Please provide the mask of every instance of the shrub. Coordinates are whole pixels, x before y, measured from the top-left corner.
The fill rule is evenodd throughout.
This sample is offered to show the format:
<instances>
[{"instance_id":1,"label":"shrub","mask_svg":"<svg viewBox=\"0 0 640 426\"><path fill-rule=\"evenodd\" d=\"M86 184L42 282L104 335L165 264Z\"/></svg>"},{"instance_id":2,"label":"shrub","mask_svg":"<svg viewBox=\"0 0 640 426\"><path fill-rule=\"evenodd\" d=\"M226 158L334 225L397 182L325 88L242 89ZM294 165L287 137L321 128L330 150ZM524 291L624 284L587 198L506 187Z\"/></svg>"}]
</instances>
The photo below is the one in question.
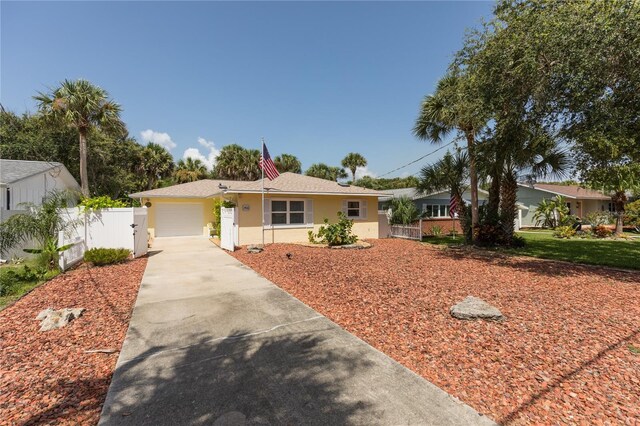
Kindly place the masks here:
<instances>
[{"instance_id":1,"label":"shrub","mask_svg":"<svg viewBox=\"0 0 640 426\"><path fill-rule=\"evenodd\" d=\"M556 227L553 233L553 236L557 238L564 238L568 239L576 235L576 230L571 226L558 226L560 227Z\"/></svg>"},{"instance_id":2,"label":"shrub","mask_svg":"<svg viewBox=\"0 0 640 426\"><path fill-rule=\"evenodd\" d=\"M442 227L437 225L433 225L435 226L431 226L430 230L432 235L438 237L442 235Z\"/></svg>"},{"instance_id":3,"label":"shrub","mask_svg":"<svg viewBox=\"0 0 640 426\"><path fill-rule=\"evenodd\" d=\"M603 225L597 225L599 226L592 227L592 234L598 238L605 238L609 237L613 234L612 233L611 229L608 228Z\"/></svg>"},{"instance_id":4,"label":"shrub","mask_svg":"<svg viewBox=\"0 0 640 426\"><path fill-rule=\"evenodd\" d=\"M602 225L611 224L613 221L612 215L608 212L598 212L596 211L588 213L585 217L586 221L593 227L596 227Z\"/></svg>"},{"instance_id":5,"label":"shrub","mask_svg":"<svg viewBox=\"0 0 640 426\"><path fill-rule=\"evenodd\" d=\"M110 196L104 195L106 196L101 196L82 199L78 206L82 212L87 213L94 210L98 210L108 208L116 208L127 207L127 204L125 202L118 200L112 200Z\"/></svg>"},{"instance_id":6,"label":"shrub","mask_svg":"<svg viewBox=\"0 0 640 426\"><path fill-rule=\"evenodd\" d=\"M389 206L392 211L390 221L391 224L399 224L406 225L417 221L420 217L420 213L412 199L406 196L394 198L390 201Z\"/></svg>"},{"instance_id":7,"label":"shrub","mask_svg":"<svg viewBox=\"0 0 640 426\"><path fill-rule=\"evenodd\" d=\"M12 294L16 288L23 284L40 281L44 278L47 272L46 268L32 268L27 265L25 265L19 268L3 268L0 271L0 296L4 296Z\"/></svg>"},{"instance_id":8,"label":"shrub","mask_svg":"<svg viewBox=\"0 0 640 426\"><path fill-rule=\"evenodd\" d=\"M352 244L356 242L358 238L352 231L353 221L348 219L342 212L338 212L339 219L337 223L329 224L329 220L325 217L324 221L324 225L320 226L318 233L314 235L312 231L309 231L309 241L313 243L325 243L330 246L334 246Z\"/></svg>"},{"instance_id":9,"label":"shrub","mask_svg":"<svg viewBox=\"0 0 640 426\"><path fill-rule=\"evenodd\" d=\"M130 250L122 248L94 248L86 251L84 254L84 261L89 262L97 266L109 265L124 262L130 257Z\"/></svg>"},{"instance_id":10,"label":"shrub","mask_svg":"<svg viewBox=\"0 0 640 426\"><path fill-rule=\"evenodd\" d=\"M629 226L634 228L638 232L640 232L640 199L628 204L625 207L624 217L623 221L625 226Z\"/></svg>"},{"instance_id":11,"label":"shrub","mask_svg":"<svg viewBox=\"0 0 640 426\"><path fill-rule=\"evenodd\" d=\"M213 215L214 219L211 223L210 232L210 237L215 235L220 236L221 216L221 207L230 208L235 207L235 203L231 201L220 198L214 199Z\"/></svg>"}]
</instances>

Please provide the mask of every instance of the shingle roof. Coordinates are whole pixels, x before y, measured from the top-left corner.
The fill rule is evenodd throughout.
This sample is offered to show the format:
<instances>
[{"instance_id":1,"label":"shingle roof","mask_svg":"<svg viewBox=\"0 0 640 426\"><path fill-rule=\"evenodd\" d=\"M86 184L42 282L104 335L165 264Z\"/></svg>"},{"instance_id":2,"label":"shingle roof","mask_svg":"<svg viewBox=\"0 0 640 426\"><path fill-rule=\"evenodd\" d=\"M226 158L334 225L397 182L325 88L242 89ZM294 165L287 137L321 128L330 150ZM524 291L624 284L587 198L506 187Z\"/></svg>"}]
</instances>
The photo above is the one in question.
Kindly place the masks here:
<instances>
[{"instance_id":1,"label":"shingle roof","mask_svg":"<svg viewBox=\"0 0 640 426\"><path fill-rule=\"evenodd\" d=\"M387 190L383 191L386 195L380 198L380 201L385 201L389 200L393 198L408 197L414 199L420 196L416 188L402 188L398 189Z\"/></svg>"},{"instance_id":2,"label":"shingle roof","mask_svg":"<svg viewBox=\"0 0 640 426\"><path fill-rule=\"evenodd\" d=\"M174 198L205 198L224 193L260 193L262 189L262 180L252 181L238 181L205 179L189 183L182 184L130 194L130 198L157 198L161 197ZM336 182L294 173L287 172L281 174L274 180L265 179L265 193L298 194L311 194L377 196L384 196L384 192L348 185L342 185ZM227 187L220 189L219 184Z\"/></svg>"},{"instance_id":3,"label":"shingle roof","mask_svg":"<svg viewBox=\"0 0 640 426\"><path fill-rule=\"evenodd\" d=\"M17 160L0 159L0 184L10 184L24 179L37 174L42 173L55 168L64 168L63 164L56 162Z\"/></svg>"},{"instance_id":4,"label":"shingle roof","mask_svg":"<svg viewBox=\"0 0 640 426\"><path fill-rule=\"evenodd\" d=\"M524 187L528 187L557 194L572 198L581 199L586 199L609 200L611 197L600 191L581 187L576 185L564 185L541 183L537 183L533 185L520 184Z\"/></svg>"},{"instance_id":5,"label":"shingle roof","mask_svg":"<svg viewBox=\"0 0 640 426\"><path fill-rule=\"evenodd\" d=\"M206 198L223 192L223 189L218 186L221 185L231 188L240 184L244 184L249 182L223 180L219 180L205 179L187 183L130 194L129 197L134 198L157 198L161 197L174 198Z\"/></svg>"},{"instance_id":6,"label":"shingle roof","mask_svg":"<svg viewBox=\"0 0 640 426\"><path fill-rule=\"evenodd\" d=\"M375 196L382 196L387 195L383 192L355 186L339 184L338 182L308 176L289 172L281 173L275 180L269 180L265 178L264 183L265 191L271 194L275 193L288 194L305 194L346 195ZM246 182L239 185L232 186L225 192L230 193L257 193L261 192L262 186L262 180L251 182Z\"/></svg>"}]
</instances>

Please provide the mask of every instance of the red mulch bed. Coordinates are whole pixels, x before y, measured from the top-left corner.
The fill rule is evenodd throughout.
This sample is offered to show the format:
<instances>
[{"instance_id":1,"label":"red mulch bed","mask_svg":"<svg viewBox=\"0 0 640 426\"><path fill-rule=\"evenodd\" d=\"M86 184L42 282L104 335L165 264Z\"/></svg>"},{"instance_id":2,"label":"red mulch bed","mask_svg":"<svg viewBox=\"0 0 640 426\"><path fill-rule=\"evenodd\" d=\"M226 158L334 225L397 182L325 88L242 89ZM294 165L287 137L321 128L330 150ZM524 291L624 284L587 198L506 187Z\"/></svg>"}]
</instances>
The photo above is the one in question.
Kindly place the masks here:
<instances>
[{"instance_id":1,"label":"red mulch bed","mask_svg":"<svg viewBox=\"0 0 640 426\"><path fill-rule=\"evenodd\" d=\"M438 248L401 240L379 240L368 250L327 250L280 244L268 246L261 254L247 254L245 249L235 252L234 256L319 312L448 392L501 423L530 424L636 424L640 422L640 355L632 353L633 347L640 348L640 274L519 257L509 257L481 252ZM464 321L453 319L448 312L451 306L469 295L477 296L498 307L507 318L506 322Z\"/></svg>"},{"instance_id":2,"label":"red mulch bed","mask_svg":"<svg viewBox=\"0 0 640 426\"><path fill-rule=\"evenodd\" d=\"M0 313L0 424L97 424L116 362L119 354L85 353L85 350L110 348L119 351L123 342L147 260L143 257L123 264L94 268L84 266L59 276L39 287ZM46 332L39 332L40 321L35 320L36 315L48 306L57 309L68 307L83 307L87 309L82 316L63 328Z\"/></svg>"}]
</instances>

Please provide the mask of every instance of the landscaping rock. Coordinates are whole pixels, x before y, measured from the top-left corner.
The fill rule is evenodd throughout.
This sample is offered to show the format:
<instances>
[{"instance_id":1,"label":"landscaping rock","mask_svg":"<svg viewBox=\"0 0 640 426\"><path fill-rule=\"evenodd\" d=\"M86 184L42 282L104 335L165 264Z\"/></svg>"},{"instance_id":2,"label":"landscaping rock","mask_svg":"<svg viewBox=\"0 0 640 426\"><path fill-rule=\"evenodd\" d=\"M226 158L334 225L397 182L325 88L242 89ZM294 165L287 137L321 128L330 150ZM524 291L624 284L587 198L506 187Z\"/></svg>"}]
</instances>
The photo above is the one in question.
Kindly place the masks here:
<instances>
[{"instance_id":1,"label":"landscaping rock","mask_svg":"<svg viewBox=\"0 0 640 426\"><path fill-rule=\"evenodd\" d=\"M250 253L257 254L255 253L260 253L264 250L263 246L259 245L249 245L247 248L247 252Z\"/></svg>"},{"instance_id":2,"label":"landscaping rock","mask_svg":"<svg viewBox=\"0 0 640 426\"><path fill-rule=\"evenodd\" d=\"M85 310L85 308L66 308L59 310L54 310L51 308L47 308L39 313L36 319L42 321L41 324L40 331L48 331L60 328L66 326L67 324L75 319L80 317Z\"/></svg>"},{"instance_id":3,"label":"landscaping rock","mask_svg":"<svg viewBox=\"0 0 640 426\"><path fill-rule=\"evenodd\" d=\"M458 303L450 308L450 314L454 317L460 319L469 320L482 319L498 321L504 320L504 317L500 311L500 310L481 299L473 296L468 296L463 301Z\"/></svg>"}]
</instances>

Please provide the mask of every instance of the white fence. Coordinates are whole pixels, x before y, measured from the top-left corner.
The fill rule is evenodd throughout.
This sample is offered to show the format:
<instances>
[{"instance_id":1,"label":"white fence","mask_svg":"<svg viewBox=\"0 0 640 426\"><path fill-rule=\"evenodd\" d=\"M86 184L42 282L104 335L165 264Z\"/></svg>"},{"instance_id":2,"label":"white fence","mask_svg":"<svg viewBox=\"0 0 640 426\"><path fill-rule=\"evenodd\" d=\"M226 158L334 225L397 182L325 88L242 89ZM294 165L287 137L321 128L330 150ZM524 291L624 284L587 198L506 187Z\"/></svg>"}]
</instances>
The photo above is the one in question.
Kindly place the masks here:
<instances>
[{"instance_id":1,"label":"white fence","mask_svg":"<svg viewBox=\"0 0 640 426\"><path fill-rule=\"evenodd\" d=\"M416 240L422 240L422 220L420 220L417 225L413 224L409 225L390 225L390 233L391 237L396 238L402 238Z\"/></svg>"},{"instance_id":2,"label":"white fence","mask_svg":"<svg viewBox=\"0 0 640 426\"><path fill-rule=\"evenodd\" d=\"M75 209L66 209L63 213L70 225L65 231L59 234L58 246L73 244L73 247L61 253L59 263L60 267L64 270L83 259L85 250L96 248L122 248L130 250L136 258L147 253L148 242L147 223L147 210L143 208L117 208L107 209L85 214Z\"/></svg>"},{"instance_id":3,"label":"white fence","mask_svg":"<svg viewBox=\"0 0 640 426\"><path fill-rule=\"evenodd\" d=\"M226 250L230 251L234 251L236 246L238 245L238 229L237 208L227 208L221 207L221 236L221 247Z\"/></svg>"}]
</instances>

